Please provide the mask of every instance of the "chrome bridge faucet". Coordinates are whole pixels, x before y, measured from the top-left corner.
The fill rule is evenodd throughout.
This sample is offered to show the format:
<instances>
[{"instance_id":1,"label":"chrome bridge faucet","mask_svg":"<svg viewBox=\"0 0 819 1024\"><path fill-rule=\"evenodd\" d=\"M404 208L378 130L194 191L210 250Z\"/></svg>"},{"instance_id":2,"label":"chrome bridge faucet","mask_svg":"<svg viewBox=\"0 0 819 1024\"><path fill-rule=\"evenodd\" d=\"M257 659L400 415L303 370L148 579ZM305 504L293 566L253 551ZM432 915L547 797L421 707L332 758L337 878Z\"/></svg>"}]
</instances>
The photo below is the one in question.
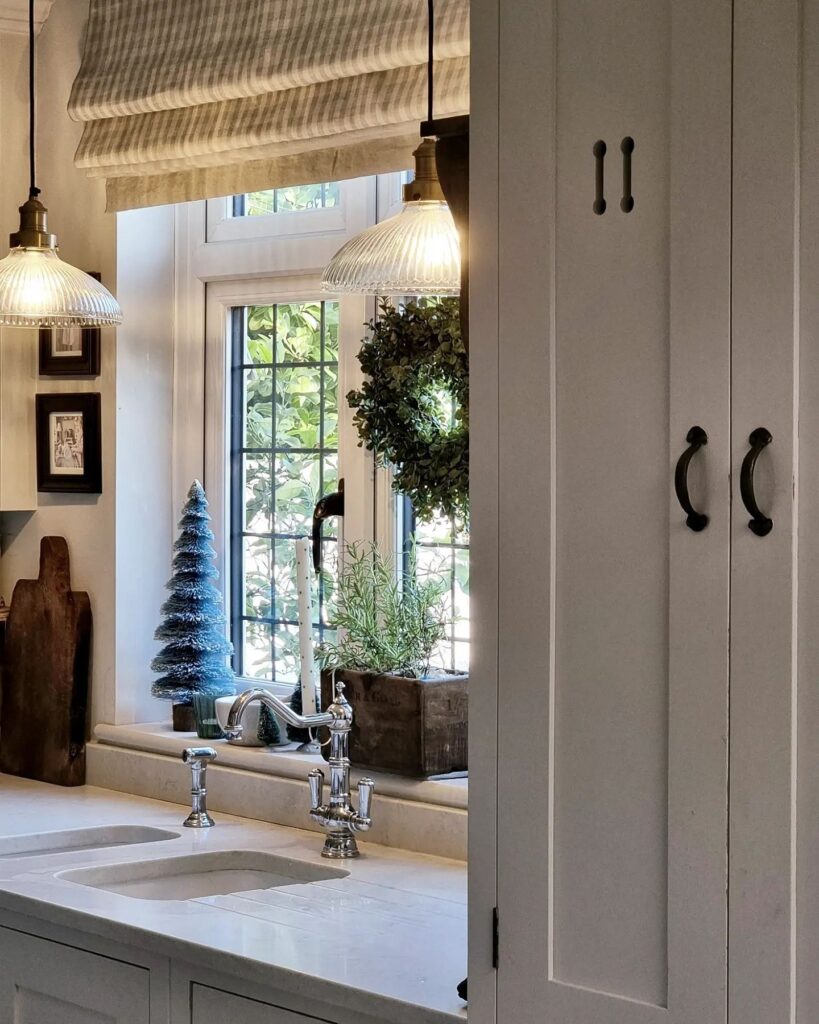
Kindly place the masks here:
<instances>
[{"instance_id":1,"label":"chrome bridge faucet","mask_svg":"<svg viewBox=\"0 0 819 1024\"><path fill-rule=\"evenodd\" d=\"M324 773L318 768L310 771L308 777L311 804L310 813L312 819L329 831L321 856L333 859L344 859L360 856L354 833L368 830L372 824L370 811L374 782L367 778L361 779L358 786L359 807L357 812L351 802L350 785L349 737L353 719L353 709L344 696L344 684L338 681L335 685L335 699L324 712L306 715L296 714L289 705L267 691L259 689L249 690L237 697L230 710L225 732L230 739L241 736L243 715L250 704L259 702L290 724L299 729L315 729L326 725L330 732L330 798L327 804L323 803Z\"/></svg>"}]
</instances>

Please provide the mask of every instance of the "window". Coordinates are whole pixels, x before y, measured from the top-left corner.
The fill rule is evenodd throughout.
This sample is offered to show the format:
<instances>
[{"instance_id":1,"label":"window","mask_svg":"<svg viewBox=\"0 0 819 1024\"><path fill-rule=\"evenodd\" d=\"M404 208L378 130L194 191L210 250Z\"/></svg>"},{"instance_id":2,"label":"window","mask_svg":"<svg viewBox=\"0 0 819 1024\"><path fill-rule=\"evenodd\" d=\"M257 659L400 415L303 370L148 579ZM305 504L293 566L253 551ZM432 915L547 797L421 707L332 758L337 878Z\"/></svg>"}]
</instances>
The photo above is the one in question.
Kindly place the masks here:
<instances>
[{"instance_id":1,"label":"window","mask_svg":"<svg viewBox=\"0 0 819 1024\"><path fill-rule=\"evenodd\" d=\"M439 517L428 523L417 523L410 502L404 498L402 512L404 528L403 552L405 571L408 567L413 551L419 575L441 576L447 586L444 595L447 619L447 634L435 658L436 666L453 671L467 671L469 666L469 536L466 524L454 518Z\"/></svg>"},{"instance_id":2,"label":"window","mask_svg":"<svg viewBox=\"0 0 819 1024\"><path fill-rule=\"evenodd\" d=\"M331 182L286 188L265 190L234 196L232 206L233 217L262 216L285 212L302 212L308 210L326 209L340 205L340 186L338 182Z\"/></svg>"},{"instance_id":3,"label":"window","mask_svg":"<svg viewBox=\"0 0 819 1024\"><path fill-rule=\"evenodd\" d=\"M440 516L429 522L420 522L416 519L411 502L405 498L398 506L404 572L408 570L413 553L419 575L441 576L446 588L444 594L447 622L447 634L437 653L435 663L438 667L453 671L469 671L469 539L468 524L455 518ZM456 410L448 394L442 391L437 397L442 422L451 426L455 421ZM422 305L433 300L415 298ZM402 178L408 181L412 175L406 171ZM408 299L394 299L396 305Z\"/></svg>"},{"instance_id":4,"label":"window","mask_svg":"<svg viewBox=\"0 0 819 1024\"><path fill-rule=\"evenodd\" d=\"M237 307L232 310L233 362L233 421L231 510L232 621L237 673L254 678L291 682L298 680L299 656L295 540L310 533L313 508L319 498L338 487L338 369L339 313L337 301L311 301ZM315 633L321 641L327 629L324 584L320 585ZM331 568L336 561L337 538L324 535L323 563Z\"/></svg>"}]
</instances>

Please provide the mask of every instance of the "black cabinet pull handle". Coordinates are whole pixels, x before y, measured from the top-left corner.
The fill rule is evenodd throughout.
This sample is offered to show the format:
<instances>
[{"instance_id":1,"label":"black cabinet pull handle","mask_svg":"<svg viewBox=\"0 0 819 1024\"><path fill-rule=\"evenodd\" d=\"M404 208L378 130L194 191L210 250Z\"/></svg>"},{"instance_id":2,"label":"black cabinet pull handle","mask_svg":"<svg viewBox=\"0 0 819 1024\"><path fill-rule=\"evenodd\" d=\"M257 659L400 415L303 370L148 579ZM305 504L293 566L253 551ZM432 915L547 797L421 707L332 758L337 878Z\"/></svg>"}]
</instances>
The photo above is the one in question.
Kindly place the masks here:
<instances>
[{"instance_id":1,"label":"black cabinet pull handle","mask_svg":"<svg viewBox=\"0 0 819 1024\"><path fill-rule=\"evenodd\" d=\"M740 478L740 491L742 500L751 518L748 524L751 531L758 536L765 536L771 532L773 525L772 519L766 516L759 508L755 496L754 473L757 460L761 452L772 440L772 436L766 428L760 427L750 433L749 440L751 447L744 457L741 467Z\"/></svg>"},{"instance_id":2,"label":"black cabinet pull handle","mask_svg":"<svg viewBox=\"0 0 819 1024\"><path fill-rule=\"evenodd\" d=\"M622 140L620 148L623 155L623 193L620 205L622 211L629 214L634 208L634 200L632 192L632 155L635 148L634 139L628 136Z\"/></svg>"},{"instance_id":3,"label":"black cabinet pull handle","mask_svg":"<svg viewBox=\"0 0 819 1024\"><path fill-rule=\"evenodd\" d=\"M694 510L688 492L688 470L691 460L701 447L707 444L707 434L701 426L692 426L686 437L689 446L681 455L676 465L674 481L677 498L683 510L686 514L686 524L692 531L697 532L704 530L710 520L706 514Z\"/></svg>"},{"instance_id":4,"label":"black cabinet pull handle","mask_svg":"<svg viewBox=\"0 0 819 1024\"><path fill-rule=\"evenodd\" d=\"M606 201L604 195L604 160L607 149L606 143L602 140L597 140L593 146L593 155L595 159L595 198L593 204L593 212L598 215L602 215L606 209Z\"/></svg>"}]
</instances>

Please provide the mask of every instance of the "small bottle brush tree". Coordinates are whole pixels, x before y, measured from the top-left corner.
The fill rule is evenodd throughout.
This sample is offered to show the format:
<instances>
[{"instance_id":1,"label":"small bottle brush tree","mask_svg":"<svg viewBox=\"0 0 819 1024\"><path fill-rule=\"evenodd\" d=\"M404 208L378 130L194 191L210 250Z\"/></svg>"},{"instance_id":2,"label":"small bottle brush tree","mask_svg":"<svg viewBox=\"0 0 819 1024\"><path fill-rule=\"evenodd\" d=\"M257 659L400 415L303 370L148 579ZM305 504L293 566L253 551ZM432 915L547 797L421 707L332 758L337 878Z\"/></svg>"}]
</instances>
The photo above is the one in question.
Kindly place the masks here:
<instances>
[{"instance_id":1,"label":"small bottle brush tree","mask_svg":"<svg viewBox=\"0 0 819 1024\"><path fill-rule=\"evenodd\" d=\"M163 646L151 664L152 670L162 675L151 686L154 697L172 701L176 704L190 705L195 694L207 694L215 697L232 694L234 690L234 675L226 660L233 652L232 644L226 639L220 594L213 582L219 575L212 561L215 557L207 499L200 481L193 481L179 523L179 537L175 543L171 577L167 585L170 595L161 608L163 619L154 636Z\"/></svg>"}]
</instances>

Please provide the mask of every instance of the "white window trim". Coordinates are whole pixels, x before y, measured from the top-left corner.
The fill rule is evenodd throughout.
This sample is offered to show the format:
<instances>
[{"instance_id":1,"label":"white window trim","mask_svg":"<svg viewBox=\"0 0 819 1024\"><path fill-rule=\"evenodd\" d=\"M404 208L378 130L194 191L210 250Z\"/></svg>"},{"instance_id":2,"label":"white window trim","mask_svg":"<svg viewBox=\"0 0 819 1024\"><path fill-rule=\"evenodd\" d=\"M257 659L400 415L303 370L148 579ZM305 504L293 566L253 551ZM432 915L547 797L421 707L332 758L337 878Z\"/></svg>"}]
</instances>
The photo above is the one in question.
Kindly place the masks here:
<instances>
[{"instance_id":1,"label":"white window trim","mask_svg":"<svg viewBox=\"0 0 819 1024\"><path fill-rule=\"evenodd\" d=\"M351 226L366 218L369 198L367 185L362 178L341 184L341 202L337 206L299 211L287 211L264 215L236 217L232 212L233 196L207 201L206 240L208 244L242 240L286 237L290 241L320 235L325 236L346 236L350 234Z\"/></svg>"},{"instance_id":2,"label":"white window trim","mask_svg":"<svg viewBox=\"0 0 819 1024\"><path fill-rule=\"evenodd\" d=\"M194 272L201 280L210 281L266 276L320 273L341 245L373 223L376 213L376 180L369 178L341 182L339 206L318 210L239 218L228 216L230 198L185 205L198 206L201 225L194 251Z\"/></svg>"}]
</instances>

